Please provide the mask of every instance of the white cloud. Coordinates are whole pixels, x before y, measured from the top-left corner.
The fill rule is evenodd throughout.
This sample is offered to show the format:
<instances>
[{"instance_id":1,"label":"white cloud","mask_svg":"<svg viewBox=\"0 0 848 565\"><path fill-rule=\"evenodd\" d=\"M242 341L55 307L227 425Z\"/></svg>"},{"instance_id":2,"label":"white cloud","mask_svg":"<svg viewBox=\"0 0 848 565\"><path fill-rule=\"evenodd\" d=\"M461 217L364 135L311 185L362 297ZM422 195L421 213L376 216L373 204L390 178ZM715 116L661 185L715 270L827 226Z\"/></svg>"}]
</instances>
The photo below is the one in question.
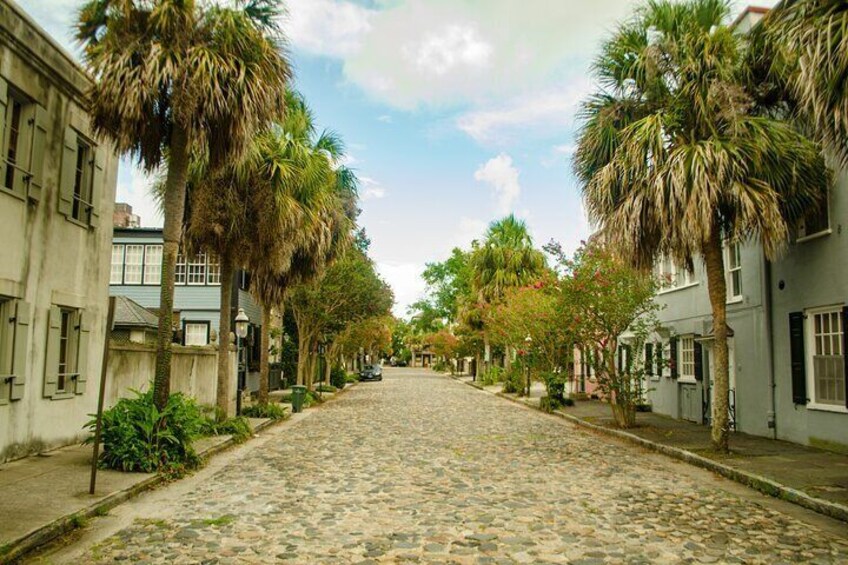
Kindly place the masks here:
<instances>
[{"instance_id":1,"label":"white cloud","mask_svg":"<svg viewBox=\"0 0 848 565\"><path fill-rule=\"evenodd\" d=\"M573 127L575 113L580 102L589 90L590 86L588 80L581 80L558 89L553 89L527 96L517 97L499 106L469 111L458 118L456 122L457 127L477 141L483 143L504 143L515 135L524 133L526 129L531 127L545 131L554 132Z\"/></svg>"},{"instance_id":2,"label":"white cloud","mask_svg":"<svg viewBox=\"0 0 848 565\"><path fill-rule=\"evenodd\" d=\"M150 227L162 227L163 218L159 207L151 193L151 187L154 181L153 177L148 175L141 169L135 166L129 159L125 158L120 161L116 197L116 202L128 202L133 208L133 212L141 217L141 226Z\"/></svg>"},{"instance_id":3,"label":"white cloud","mask_svg":"<svg viewBox=\"0 0 848 565\"><path fill-rule=\"evenodd\" d=\"M547 168L565 166L570 166L570 162L577 149L577 145L574 143L567 143L558 145L552 147L549 155L543 156L540 163Z\"/></svg>"},{"instance_id":4,"label":"white cloud","mask_svg":"<svg viewBox=\"0 0 848 565\"><path fill-rule=\"evenodd\" d=\"M382 115L378 116L377 120L383 123L391 124L393 121L392 117L389 115Z\"/></svg>"},{"instance_id":5,"label":"white cloud","mask_svg":"<svg viewBox=\"0 0 848 565\"><path fill-rule=\"evenodd\" d=\"M408 306L423 296L426 286L422 278L425 265L421 263L391 262L378 262L376 266L379 273L386 282L392 287L395 297L395 304L392 310L396 316L405 317Z\"/></svg>"},{"instance_id":6,"label":"white cloud","mask_svg":"<svg viewBox=\"0 0 848 565\"><path fill-rule=\"evenodd\" d=\"M514 205L521 193L521 188L519 182L519 171L513 164L512 158L505 153L501 153L478 168L474 175L475 180L490 184L494 190L499 213L506 214L513 210Z\"/></svg>"},{"instance_id":7,"label":"white cloud","mask_svg":"<svg viewBox=\"0 0 848 565\"><path fill-rule=\"evenodd\" d=\"M359 180L363 188L360 195L361 195L362 200L381 199L385 197L386 193L385 189L380 184L380 183L372 178L365 176L358 176Z\"/></svg>"},{"instance_id":8,"label":"white cloud","mask_svg":"<svg viewBox=\"0 0 848 565\"><path fill-rule=\"evenodd\" d=\"M375 12L348 1L322 0L288 0L288 14L284 29L290 41L295 47L315 54L339 57L347 56L359 49L362 39L371 29L371 20Z\"/></svg>"},{"instance_id":9,"label":"white cloud","mask_svg":"<svg viewBox=\"0 0 848 565\"><path fill-rule=\"evenodd\" d=\"M436 32L428 34L417 44L407 44L404 49L405 54L424 74L443 75L460 67L484 67L488 65L493 46L481 39L476 28L464 25L450 24Z\"/></svg>"}]
</instances>

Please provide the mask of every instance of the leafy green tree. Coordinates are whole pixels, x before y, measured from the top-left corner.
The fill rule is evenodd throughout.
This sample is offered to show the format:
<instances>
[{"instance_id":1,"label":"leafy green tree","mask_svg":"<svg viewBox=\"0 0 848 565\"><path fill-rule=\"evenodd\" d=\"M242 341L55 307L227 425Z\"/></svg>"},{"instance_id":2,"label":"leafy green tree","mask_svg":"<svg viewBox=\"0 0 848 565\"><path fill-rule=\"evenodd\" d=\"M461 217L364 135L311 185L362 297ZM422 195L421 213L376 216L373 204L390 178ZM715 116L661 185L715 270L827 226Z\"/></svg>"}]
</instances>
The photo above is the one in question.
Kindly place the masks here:
<instances>
[{"instance_id":1,"label":"leafy green tree","mask_svg":"<svg viewBox=\"0 0 848 565\"><path fill-rule=\"evenodd\" d=\"M298 382L311 387L314 369L313 354L320 340L333 337L349 325L377 315L388 315L394 300L390 287L379 277L371 260L356 248L350 248L346 254L335 261L318 277L308 282L299 284L292 289L288 303L298 327L299 351Z\"/></svg>"},{"instance_id":2,"label":"leafy green tree","mask_svg":"<svg viewBox=\"0 0 848 565\"><path fill-rule=\"evenodd\" d=\"M491 223L487 231L483 242L472 250L469 262L471 277L470 283L471 291L480 306L495 304L502 300L508 289L528 284L538 279L546 268L545 258L541 251L535 249L526 224L512 214L502 219ZM490 362L490 348L484 322L483 336L486 362ZM511 352L507 350L507 365L510 361Z\"/></svg>"},{"instance_id":3,"label":"leafy green tree","mask_svg":"<svg viewBox=\"0 0 848 565\"><path fill-rule=\"evenodd\" d=\"M161 297L154 393L155 405L162 411L170 393L170 376L174 274L183 220L190 155L197 152L203 155L213 170L241 156L258 130L281 113L284 89L292 73L273 24L278 11L271 0L254 0L232 8L190 0L89 0L80 10L75 35L84 48L84 62L94 79L88 98L95 132L113 139L119 152L132 154L147 171L155 171L167 162L163 201L164 217Z\"/></svg>"},{"instance_id":4,"label":"leafy green tree","mask_svg":"<svg viewBox=\"0 0 848 565\"><path fill-rule=\"evenodd\" d=\"M768 257L773 259L784 245L795 222L824 196L830 179L818 146L784 121L751 114L752 98L741 81L744 43L726 24L730 10L724 0L657 1L646 3L604 43L593 69L601 87L585 104L575 161L590 219L600 228L604 238L635 266L648 270L661 254L684 266L691 266L696 255L705 261L715 334L715 387L712 437L715 450L728 450L728 356L726 312L726 288L723 242L759 239Z\"/></svg>"},{"instance_id":5,"label":"leafy green tree","mask_svg":"<svg viewBox=\"0 0 848 565\"><path fill-rule=\"evenodd\" d=\"M449 258L442 262L428 263L422 276L427 285L427 293L431 304L436 313L449 324L456 322L460 305L465 300L471 295L471 272L469 263L470 253L459 248L454 248Z\"/></svg>"}]
</instances>

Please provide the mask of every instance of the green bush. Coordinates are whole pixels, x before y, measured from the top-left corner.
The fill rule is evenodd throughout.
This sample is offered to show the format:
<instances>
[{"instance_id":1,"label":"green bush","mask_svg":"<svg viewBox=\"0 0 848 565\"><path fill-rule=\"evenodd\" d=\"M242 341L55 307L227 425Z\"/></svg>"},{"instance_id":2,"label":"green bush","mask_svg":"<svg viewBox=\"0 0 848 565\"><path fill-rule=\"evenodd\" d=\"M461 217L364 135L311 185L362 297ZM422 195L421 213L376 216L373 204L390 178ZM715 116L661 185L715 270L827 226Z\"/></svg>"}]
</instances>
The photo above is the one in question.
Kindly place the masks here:
<instances>
[{"instance_id":1,"label":"green bush","mask_svg":"<svg viewBox=\"0 0 848 565\"><path fill-rule=\"evenodd\" d=\"M337 387L327 384L321 384L315 387L315 392L330 393L334 393L338 391Z\"/></svg>"},{"instance_id":2,"label":"green bush","mask_svg":"<svg viewBox=\"0 0 848 565\"><path fill-rule=\"evenodd\" d=\"M549 396L543 396L540 400L540 409L548 413L551 413L557 409L561 407L561 403L559 399Z\"/></svg>"},{"instance_id":3,"label":"green bush","mask_svg":"<svg viewBox=\"0 0 848 565\"><path fill-rule=\"evenodd\" d=\"M277 403L269 403L264 405L256 404L243 408L242 415L255 418L268 418L275 420L286 419L288 415L286 408Z\"/></svg>"},{"instance_id":4,"label":"green bush","mask_svg":"<svg viewBox=\"0 0 848 565\"><path fill-rule=\"evenodd\" d=\"M359 378L358 374L352 373L345 375L345 379L346 383L352 383L359 382Z\"/></svg>"},{"instance_id":5,"label":"green bush","mask_svg":"<svg viewBox=\"0 0 848 565\"><path fill-rule=\"evenodd\" d=\"M545 383L547 395L561 403L564 399L565 385L565 375L562 373L547 372L542 374L542 379Z\"/></svg>"},{"instance_id":6,"label":"green bush","mask_svg":"<svg viewBox=\"0 0 848 565\"><path fill-rule=\"evenodd\" d=\"M504 371L503 392L508 393L523 393L525 386L525 379L526 379L523 368L517 365L513 365L509 371Z\"/></svg>"},{"instance_id":7,"label":"green bush","mask_svg":"<svg viewBox=\"0 0 848 565\"><path fill-rule=\"evenodd\" d=\"M480 378L480 382L483 386L487 386L495 384L503 380L503 371L500 367L496 366L492 366L486 371L481 371Z\"/></svg>"},{"instance_id":8,"label":"green bush","mask_svg":"<svg viewBox=\"0 0 848 565\"><path fill-rule=\"evenodd\" d=\"M243 416L237 416L237 417L220 420L212 418L207 418L201 428L201 435L207 436L220 435L230 435L235 443L241 443L252 437L253 432L247 419Z\"/></svg>"},{"instance_id":9,"label":"green bush","mask_svg":"<svg viewBox=\"0 0 848 565\"><path fill-rule=\"evenodd\" d=\"M101 455L100 465L107 468L131 472L162 472L178 475L183 474L186 470L197 466L199 459L191 444L201 433L205 420L200 407L194 400L180 393L172 394L163 410L159 411L153 403L152 387L146 392L132 391L135 397L120 399L115 406L103 412L102 425L102 435L103 451ZM84 426L93 434L96 427L96 419L92 419ZM92 434L84 443L90 444L95 440Z\"/></svg>"},{"instance_id":10,"label":"green bush","mask_svg":"<svg viewBox=\"0 0 848 565\"><path fill-rule=\"evenodd\" d=\"M347 383L347 376L346 371L341 366L336 366L331 369L330 376L330 384L338 389L343 389Z\"/></svg>"},{"instance_id":11,"label":"green bush","mask_svg":"<svg viewBox=\"0 0 848 565\"><path fill-rule=\"evenodd\" d=\"M446 372L450 371L450 367L449 363L445 362L446 361L440 359L432 365L432 369L437 372Z\"/></svg>"}]
</instances>

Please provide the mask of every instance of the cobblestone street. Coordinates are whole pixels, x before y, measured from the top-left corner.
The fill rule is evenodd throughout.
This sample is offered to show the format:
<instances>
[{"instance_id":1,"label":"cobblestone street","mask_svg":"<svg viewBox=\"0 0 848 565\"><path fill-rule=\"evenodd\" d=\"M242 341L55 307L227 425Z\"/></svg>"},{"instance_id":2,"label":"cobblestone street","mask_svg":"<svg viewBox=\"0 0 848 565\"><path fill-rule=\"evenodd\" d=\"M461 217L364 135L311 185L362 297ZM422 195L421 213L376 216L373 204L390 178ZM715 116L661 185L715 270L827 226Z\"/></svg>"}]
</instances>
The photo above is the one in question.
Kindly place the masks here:
<instances>
[{"instance_id":1,"label":"cobblestone street","mask_svg":"<svg viewBox=\"0 0 848 565\"><path fill-rule=\"evenodd\" d=\"M297 422L276 427L193 476L119 507L115 516L96 519L79 539L45 559L57 562L206 563L259 563L284 561L296 563L690 563L848 563L848 527L769 498L695 468L581 430L568 423L488 395L444 377L411 369L387 370L384 382L364 383Z\"/></svg>"}]
</instances>

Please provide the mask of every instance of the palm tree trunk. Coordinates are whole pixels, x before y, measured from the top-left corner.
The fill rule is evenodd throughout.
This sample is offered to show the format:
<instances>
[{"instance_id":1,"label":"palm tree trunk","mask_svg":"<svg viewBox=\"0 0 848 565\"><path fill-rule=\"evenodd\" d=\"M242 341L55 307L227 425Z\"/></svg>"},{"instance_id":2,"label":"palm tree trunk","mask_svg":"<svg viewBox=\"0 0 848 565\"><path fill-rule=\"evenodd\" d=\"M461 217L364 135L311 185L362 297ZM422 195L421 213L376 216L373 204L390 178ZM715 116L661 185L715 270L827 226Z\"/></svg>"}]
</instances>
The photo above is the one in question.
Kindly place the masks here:
<instances>
[{"instance_id":1,"label":"palm tree trunk","mask_svg":"<svg viewBox=\"0 0 848 565\"><path fill-rule=\"evenodd\" d=\"M309 345L311 341L306 331L302 331L299 327L298 336L298 347L297 380L297 385L306 385L306 377L309 367Z\"/></svg>"},{"instance_id":2,"label":"palm tree trunk","mask_svg":"<svg viewBox=\"0 0 848 565\"><path fill-rule=\"evenodd\" d=\"M268 404L269 393L270 375L269 359L270 341L271 309L270 305L262 304L262 319L260 343L260 372L258 398L258 403L263 406Z\"/></svg>"},{"instance_id":3,"label":"palm tree trunk","mask_svg":"<svg viewBox=\"0 0 848 565\"><path fill-rule=\"evenodd\" d=\"M230 252L223 252L220 258L221 279L218 348L217 385L216 405L221 416L226 417L229 413L229 395L231 378L229 352L232 314L231 310L232 292L232 286L234 275L234 270L232 256Z\"/></svg>"},{"instance_id":4,"label":"palm tree trunk","mask_svg":"<svg viewBox=\"0 0 848 565\"><path fill-rule=\"evenodd\" d=\"M712 428L711 432L713 447L716 451L726 453L728 449L729 433L728 401L729 389L729 374L726 311L727 294L722 243L720 231L714 228L712 237L705 244L703 252L706 267L709 296L712 308L714 340L713 349L713 363L714 383L712 409Z\"/></svg>"},{"instance_id":5,"label":"palm tree trunk","mask_svg":"<svg viewBox=\"0 0 848 565\"><path fill-rule=\"evenodd\" d=\"M163 206L164 223L163 230L163 248L161 274L161 287L159 309L159 321L157 339L157 352L153 392L154 402L159 410L165 409L170 393L171 352L172 338L175 267L178 253L185 206L187 175L189 159L189 133L184 128L176 126L171 135L170 148Z\"/></svg>"}]
</instances>

